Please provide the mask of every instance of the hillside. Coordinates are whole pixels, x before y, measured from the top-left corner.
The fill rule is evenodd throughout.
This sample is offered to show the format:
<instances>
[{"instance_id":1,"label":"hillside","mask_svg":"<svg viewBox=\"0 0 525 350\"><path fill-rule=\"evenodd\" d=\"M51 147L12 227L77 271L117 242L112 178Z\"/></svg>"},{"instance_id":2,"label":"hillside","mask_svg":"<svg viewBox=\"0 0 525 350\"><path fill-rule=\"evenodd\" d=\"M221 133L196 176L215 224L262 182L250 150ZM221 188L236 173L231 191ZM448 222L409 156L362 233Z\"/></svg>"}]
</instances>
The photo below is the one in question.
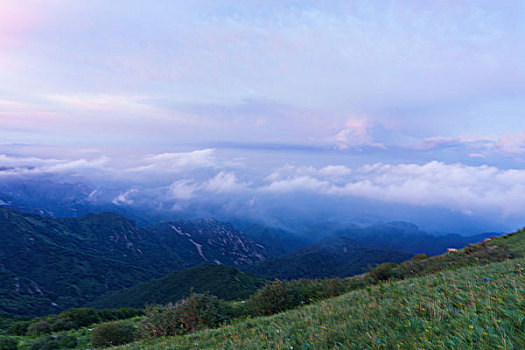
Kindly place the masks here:
<instances>
[{"instance_id":1,"label":"hillside","mask_svg":"<svg viewBox=\"0 0 525 350\"><path fill-rule=\"evenodd\" d=\"M19 349L38 348L72 348L55 343L72 341L78 349L93 348L95 333L112 331L104 336L106 346L114 331L126 336L126 340L115 338L120 344L128 343L138 338L142 340L123 348L160 349L274 348L278 349L301 348L349 348L353 349L386 348L486 349L493 348L521 349L525 343L523 318L525 287L525 231L519 231L490 241L469 246L461 250L430 258L418 256L401 264L384 264L363 275L342 279L275 281L259 290L244 302L223 302L210 295L194 294L177 305L148 307L144 312L139 309L94 310L90 309L73 309L62 314L18 322L9 315L3 316L1 333L10 335L2 340L17 344ZM108 320L126 319L123 323L100 323ZM208 264L203 270L222 268ZM128 318L144 313L143 318ZM160 337L163 333L173 337ZM55 332L55 328L66 332Z\"/></svg>"},{"instance_id":2,"label":"hillside","mask_svg":"<svg viewBox=\"0 0 525 350\"><path fill-rule=\"evenodd\" d=\"M275 228L249 222L237 220L233 222L236 228L239 228L244 234L255 242L265 247L269 257L274 257L281 256L303 247L311 242L311 238L309 238L291 233L282 229Z\"/></svg>"},{"instance_id":3,"label":"hillside","mask_svg":"<svg viewBox=\"0 0 525 350\"><path fill-rule=\"evenodd\" d=\"M412 254L387 250L371 249L365 248L355 241L345 237L330 237L283 256L267 260L260 263L244 267L244 271L268 278L290 279L305 278L345 277L363 273L367 271L369 267L386 262L394 262L398 263L411 258Z\"/></svg>"},{"instance_id":4,"label":"hillside","mask_svg":"<svg viewBox=\"0 0 525 350\"><path fill-rule=\"evenodd\" d=\"M223 264L231 266L236 266L246 264L251 264L265 260L267 256L265 247L252 241L242 232L231 225L211 218L205 219L161 222L144 228L149 238L155 241L177 253L179 257L179 266L183 268L192 267L204 263Z\"/></svg>"},{"instance_id":5,"label":"hillside","mask_svg":"<svg viewBox=\"0 0 525 350\"><path fill-rule=\"evenodd\" d=\"M220 328L207 330L184 336L143 341L133 345L144 349L191 348L197 345L199 349L237 348L258 349L330 349L334 348L365 349L379 348L436 349L521 349L525 347L525 320L523 316L525 308L525 259L521 257L515 259L483 266L468 267L376 286L351 292L345 295L268 317L261 317L233 323ZM507 239L511 252L516 256L523 256L524 233ZM495 244L503 244L504 240L495 240Z\"/></svg>"},{"instance_id":6,"label":"hillside","mask_svg":"<svg viewBox=\"0 0 525 350\"><path fill-rule=\"evenodd\" d=\"M458 249L466 246L469 244L480 242L485 238L497 235L493 233L487 233L471 236L464 236L457 234L449 234L437 236L429 234L419 229L416 225L406 222L392 222L388 223L377 224L363 228L353 227L333 232L335 236L342 236L350 238L367 248L374 249L382 249L400 251L415 254L424 253L430 255L444 254L448 248L454 248Z\"/></svg>"},{"instance_id":7,"label":"hillside","mask_svg":"<svg viewBox=\"0 0 525 350\"><path fill-rule=\"evenodd\" d=\"M191 267L210 262L231 265L251 263L265 259L265 248L256 244L230 225L213 220L188 221L164 223L144 228L138 227L134 221L113 213L88 214L79 218L55 218L25 213L16 210L0 207L0 276L2 283L0 287L0 310L12 313L37 315L64 310L71 307L79 307L108 292L130 287L134 284L165 275L173 271Z\"/></svg>"},{"instance_id":8,"label":"hillside","mask_svg":"<svg viewBox=\"0 0 525 350\"><path fill-rule=\"evenodd\" d=\"M99 308L143 307L149 304L161 304L174 303L188 296L191 290L198 293L208 292L224 300L246 299L257 290L265 285L266 280L240 271L232 267L206 264L179 272L174 272L167 276L159 279L155 279L139 284L128 289L113 292L93 302L92 306Z\"/></svg>"}]
</instances>

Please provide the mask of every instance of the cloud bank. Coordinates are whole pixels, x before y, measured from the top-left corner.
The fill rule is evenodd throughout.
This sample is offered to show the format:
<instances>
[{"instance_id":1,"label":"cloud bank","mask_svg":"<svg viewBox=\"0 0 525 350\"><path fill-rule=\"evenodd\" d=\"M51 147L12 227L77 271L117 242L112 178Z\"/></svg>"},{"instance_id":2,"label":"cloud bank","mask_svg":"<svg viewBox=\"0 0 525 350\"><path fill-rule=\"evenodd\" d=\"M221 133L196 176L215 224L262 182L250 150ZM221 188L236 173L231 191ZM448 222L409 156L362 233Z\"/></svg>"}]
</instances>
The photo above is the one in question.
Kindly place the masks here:
<instances>
[{"instance_id":1,"label":"cloud bank","mask_svg":"<svg viewBox=\"0 0 525 350\"><path fill-rule=\"evenodd\" d=\"M147 201L175 209L188 208L195 203L208 203L219 206L251 206L262 203L268 207L258 209L271 212L272 202L304 196L316 199L321 207L323 203L349 199L354 203L361 201L425 208L440 208L470 216L488 215L500 219L522 217L525 204L525 169L501 169L488 165L470 166L459 163L450 164L434 161L421 164L388 164L378 163L355 167L338 164L333 164L320 167L289 164L269 170L261 175L258 171L254 174L242 162L221 157L213 148L188 152L147 155L136 159L136 163L123 168L116 168L109 157L73 160L46 159L0 155L0 176L5 179L46 175L55 176L63 181L84 181L97 186L97 192L105 186L121 190L109 200L115 205L134 206ZM299 200L293 204L299 207L312 203L303 203ZM88 200L100 198L98 194Z\"/></svg>"}]
</instances>

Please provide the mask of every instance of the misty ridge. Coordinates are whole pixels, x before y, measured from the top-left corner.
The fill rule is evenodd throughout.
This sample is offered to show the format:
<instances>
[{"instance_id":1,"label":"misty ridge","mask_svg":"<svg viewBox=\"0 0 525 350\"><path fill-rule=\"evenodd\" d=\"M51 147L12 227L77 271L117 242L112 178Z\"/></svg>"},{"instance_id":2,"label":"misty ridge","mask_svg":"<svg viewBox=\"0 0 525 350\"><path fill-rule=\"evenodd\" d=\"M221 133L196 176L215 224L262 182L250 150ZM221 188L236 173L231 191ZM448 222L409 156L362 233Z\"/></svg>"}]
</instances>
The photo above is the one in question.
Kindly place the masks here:
<instances>
[{"instance_id":1,"label":"misty ridge","mask_svg":"<svg viewBox=\"0 0 525 350\"><path fill-rule=\"evenodd\" d=\"M433 162L422 165L409 164L385 165L379 163L352 168L344 165L302 166L289 164L272 168L253 165L257 160L223 157L216 149L133 157L129 156L114 160L105 156L69 160L52 158L5 155L0 156L5 167L1 170L0 197L3 205L30 210L53 216L79 216L90 212L113 211L129 216L140 223L149 224L163 220L189 217L194 219L212 217L228 221L251 221L296 232L308 231L308 227L321 221L333 226L349 224L366 225L383 222L402 221L414 222L425 230L436 233L474 234L488 231L503 232L518 227L523 215L519 209L524 197L515 178L525 176L520 170L499 170L488 167L479 168ZM272 155L258 155L263 165Z\"/></svg>"}]
</instances>

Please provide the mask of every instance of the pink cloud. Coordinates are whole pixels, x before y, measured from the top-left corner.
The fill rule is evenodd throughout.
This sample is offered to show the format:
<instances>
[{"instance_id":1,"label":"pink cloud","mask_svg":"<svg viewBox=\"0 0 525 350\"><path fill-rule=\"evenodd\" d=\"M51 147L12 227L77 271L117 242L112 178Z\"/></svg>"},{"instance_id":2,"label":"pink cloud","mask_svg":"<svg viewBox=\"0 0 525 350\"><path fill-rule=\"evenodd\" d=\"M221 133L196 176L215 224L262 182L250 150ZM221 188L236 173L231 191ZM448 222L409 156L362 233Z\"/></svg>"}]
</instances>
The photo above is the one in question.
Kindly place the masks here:
<instances>
[{"instance_id":1,"label":"pink cloud","mask_svg":"<svg viewBox=\"0 0 525 350\"><path fill-rule=\"evenodd\" d=\"M347 149L353 146L372 146L376 147L385 148L386 147L382 144L374 142L373 137L370 135L369 130L373 125L365 119L348 119L345 124L344 128L335 134L332 138L336 144L338 148L343 149Z\"/></svg>"},{"instance_id":2,"label":"pink cloud","mask_svg":"<svg viewBox=\"0 0 525 350\"><path fill-rule=\"evenodd\" d=\"M497 148L504 153L513 154L525 154L525 130L512 134L506 135L500 138L497 144Z\"/></svg>"},{"instance_id":3,"label":"pink cloud","mask_svg":"<svg viewBox=\"0 0 525 350\"><path fill-rule=\"evenodd\" d=\"M45 5L45 1L4 1L0 2L0 45L3 48L16 48L24 45L25 41L23 37L43 23L44 19L43 12L40 4Z\"/></svg>"}]
</instances>

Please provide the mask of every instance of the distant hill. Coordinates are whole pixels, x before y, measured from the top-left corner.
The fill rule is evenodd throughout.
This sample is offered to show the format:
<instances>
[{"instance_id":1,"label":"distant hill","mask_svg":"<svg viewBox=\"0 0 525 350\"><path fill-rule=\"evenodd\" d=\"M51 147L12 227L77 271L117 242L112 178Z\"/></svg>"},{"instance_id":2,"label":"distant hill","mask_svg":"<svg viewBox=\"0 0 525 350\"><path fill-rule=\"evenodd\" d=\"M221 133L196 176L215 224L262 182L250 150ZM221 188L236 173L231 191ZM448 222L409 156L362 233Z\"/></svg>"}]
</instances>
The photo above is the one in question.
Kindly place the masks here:
<instances>
[{"instance_id":1,"label":"distant hill","mask_svg":"<svg viewBox=\"0 0 525 350\"><path fill-rule=\"evenodd\" d=\"M244 234L257 243L264 246L269 257L278 257L303 247L312 242L312 240L306 237L297 235L282 229L270 227L264 225L243 221L234 221L235 227L240 229Z\"/></svg>"},{"instance_id":2,"label":"distant hill","mask_svg":"<svg viewBox=\"0 0 525 350\"><path fill-rule=\"evenodd\" d=\"M368 267L387 262L394 262L398 263L411 258L413 254L387 250L369 249L362 246L357 242L346 237L330 237L300 249L294 252L253 265L244 267L244 271L268 278L274 277L282 279L338 277L344 277L359 274L367 271Z\"/></svg>"},{"instance_id":3,"label":"distant hill","mask_svg":"<svg viewBox=\"0 0 525 350\"><path fill-rule=\"evenodd\" d=\"M235 268L221 265L204 264L184 271L174 272L163 278L150 280L127 289L113 292L95 301L91 305L98 308L133 307L141 308L148 304L166 304L172 302L176 302L189 295L191 290L198 293L208 292L224 300L246 299L257 290L265 285L265 279L240 271Z\"/></svg>"},{"instance_id":4,"label":"distant hill","mask_svg":"<svg viewBox=\"0 0 525 350\"><path fill-rule=\"evenodd\" d=\"M265 247L254 242L242 232L229 224L211 218L207 219L163 222L145 227L148 237L177 253L179 257L179 265L183 268L191 267L204 263L223 264L233 266L251 264L265 260L267 256Z\"/></svg>"},{"instance_id":5,"label":"distant hill","mask_svg":"<svg viewBox=\"0 0 525 350\"><path fill-rule=\"evenodd\" d=\"M364 228L359 228L354 226L334 233L335 236L344 236L356 241L365 247L373 249L387 249L411 253L413 254L424 253L431 255L441 254L447 251L447 248L462 248L469 244L479 242L485 238L497 235L493 233L486 233L473 236L464 236L457 234L451 234L436 236L432 235L420 230L416 225L406 222L392 222L390 223L377 224Z\"/></svg>"},{"instance_id":6,"label":"distant hill","mask_svg":"<svg viewBox=\"0 0 525 350\"><path fill-rule=\"evenodd\" d=\"M266 256L264 247L258 245L230 225L214 220L204 220L162 223L144 228L138 227L134 221L113 213L89 214L79 218L54 218L25 213L16 210L0 207L0 282L0 310L16 314L43 314L81 306L110 291L126 288L149 279L163 276L173 271L208 263L233 265L248 264L264 260Z\"/></svg>"}]
</instances>

